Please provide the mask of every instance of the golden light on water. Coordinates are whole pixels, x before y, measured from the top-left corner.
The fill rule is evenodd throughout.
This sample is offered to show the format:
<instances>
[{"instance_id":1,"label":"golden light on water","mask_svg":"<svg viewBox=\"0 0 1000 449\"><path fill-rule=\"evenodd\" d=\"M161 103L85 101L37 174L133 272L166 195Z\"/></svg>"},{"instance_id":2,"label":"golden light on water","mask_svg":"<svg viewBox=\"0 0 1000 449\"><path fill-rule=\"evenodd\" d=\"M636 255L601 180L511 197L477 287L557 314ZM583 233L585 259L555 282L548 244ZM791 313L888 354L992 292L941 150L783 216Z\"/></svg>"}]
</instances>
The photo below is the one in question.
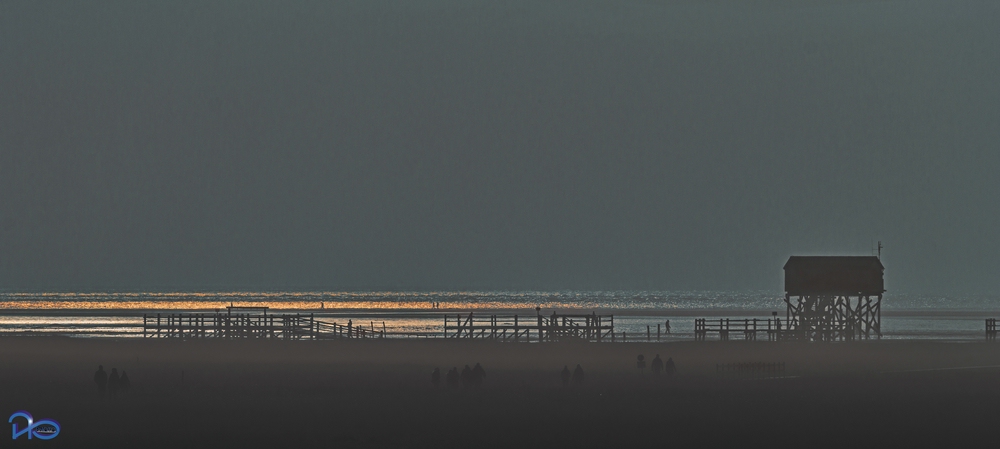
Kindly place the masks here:
<instances>
[{"instance_id":1,"label":"golden light on water","mask_svg":"<svg viewBox=\"0 0 1000 449\"><path fill-rule=\"evenodd\" d=\"M532 291L515 292L504 291L368 292L99 292L95 293L61 292L24 293L20 292L0 293L0 310L14 311L19 310L55 311L66 310L197 310L208 311L225 308L229 305L289 310L445 311L498 309L507 310L536 309L568 309L671 310L687 308L772 308L781 303L780 297L769 292L654 292L619 291L597 292L573 291L548 292Z\"/></svg>"},{"instance_id":2,"label":"golden light on water","mask_svg":"<svg viewBox=\"0 0 1000 449\"><path fill-rule=\"evenodd\" d=\"M592 307L592 304L569 301L552 294L522 293L450 292L295 292L171 292L167 293L8 293L0 294L0 310L209 310L222 309L231 305L242 307L267 307L273 309L308 310L441 310L453 309L470 310L495 309L532 309L539 305L545 308L571 308Z\"/></svg>"},{"instance_id":3,"label":"golden light on water","mask_svg":"<svg viewBox=\"0 0 1000 449\"><path fill-rule=\"evenodd\" d=\"M0 309L78 309L93 310L116 309L151 310L167 309L172 310L206 310L225 309L231 303L214 301L68 301L0 301ZM235 307L268 307L274 309L356 310L413 309L425 310L432 308L428 302L375 301L327 302L321 305L319 301L285 301L279 302L257 301L241 301L232 303ZM535 307L535 303L518 305L507 302L485 302L463 303L441 301L439 309L497 309L528 308ZM574 308L580 306L569 304L554 304L546 303L545 308Z\"/></svg>"}]
</instances>

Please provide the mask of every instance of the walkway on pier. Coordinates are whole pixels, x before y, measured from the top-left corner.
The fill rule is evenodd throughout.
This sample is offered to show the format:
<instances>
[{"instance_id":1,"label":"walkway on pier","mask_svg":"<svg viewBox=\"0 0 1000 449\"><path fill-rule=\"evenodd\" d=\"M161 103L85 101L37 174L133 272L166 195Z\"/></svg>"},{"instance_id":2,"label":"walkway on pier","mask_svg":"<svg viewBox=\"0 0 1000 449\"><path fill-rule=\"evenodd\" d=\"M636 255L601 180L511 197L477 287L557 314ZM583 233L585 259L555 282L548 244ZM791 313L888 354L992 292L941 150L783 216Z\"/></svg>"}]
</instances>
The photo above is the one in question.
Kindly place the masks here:
<instances>
[{"instance_id":1,"label":"walkway on pier","mask_svg":"<svg viewBox=\"0 0 1000 449\"><path fill-rule=\"evenodd\" d=\"M477 319L472 311L467 315L445 315L444 326L444 337L449 338L476 338L518 342L571 340L592 341L614 341L614 318L610 315L598 315L594 313L587 315L559 315L554 312L550 315L540 315L523 317L516 315L488 315Z\"/></svg>"},{"instance_id":2,"label":"walkway on pier","mask_svg":"<svg viewBox=\"0 0 1000 449\"><path fill-rule=\"evenodd\" d=\"M316 320L312 314L268 314L268 307L237 307L229 306L226 312L202 313L189 313L143 314L143 336L151 338L275 338L299 340L304 339L365 338L384 338L386 333L383 321L381 329L376 329L374 322L370 322L370 327L358 326L349 320L347 325Z\"/></svg>"},{"instance_id":3,"label":"walkway on pier","mask_svg":"<svg viewBox=\"0 0 1000 449\"><path fill-rule=\"evenodd\" d=\"M709 333L717 333L722 341L730 340L731 334L741 335L744 340L757 340L757 333L764 333L769 341L776 341L781 337L783 324L780 318L762 319L709 319L695 319L695 328L694 332L696 341L704 341Z\"/></svg>"}]
</instances>

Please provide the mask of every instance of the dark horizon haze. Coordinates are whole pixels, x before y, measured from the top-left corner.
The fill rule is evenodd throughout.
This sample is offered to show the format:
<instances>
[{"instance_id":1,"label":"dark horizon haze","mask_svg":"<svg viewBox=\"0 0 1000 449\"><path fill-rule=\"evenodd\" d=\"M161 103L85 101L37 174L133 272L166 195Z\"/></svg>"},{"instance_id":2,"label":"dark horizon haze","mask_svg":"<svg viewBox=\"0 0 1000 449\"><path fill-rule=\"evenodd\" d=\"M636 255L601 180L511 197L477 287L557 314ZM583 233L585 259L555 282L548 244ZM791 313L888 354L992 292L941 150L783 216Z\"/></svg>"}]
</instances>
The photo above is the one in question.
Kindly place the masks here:
<instances>
[{"instance_id":1,"label":"dark horizon haze","mask_svg":"<svg viewBox=\"0 0 1000 449\"><path fill-rule=\"evenodd\" d=\"M781 290L782 265L790 255L870 255L872 243L881 239L889 292L1000 294L1000 175L1000 3L989 1L750 0L746 1L342 1L2 2L0 15L0 290L286 289Z\"/></svg>"}]
</instances>

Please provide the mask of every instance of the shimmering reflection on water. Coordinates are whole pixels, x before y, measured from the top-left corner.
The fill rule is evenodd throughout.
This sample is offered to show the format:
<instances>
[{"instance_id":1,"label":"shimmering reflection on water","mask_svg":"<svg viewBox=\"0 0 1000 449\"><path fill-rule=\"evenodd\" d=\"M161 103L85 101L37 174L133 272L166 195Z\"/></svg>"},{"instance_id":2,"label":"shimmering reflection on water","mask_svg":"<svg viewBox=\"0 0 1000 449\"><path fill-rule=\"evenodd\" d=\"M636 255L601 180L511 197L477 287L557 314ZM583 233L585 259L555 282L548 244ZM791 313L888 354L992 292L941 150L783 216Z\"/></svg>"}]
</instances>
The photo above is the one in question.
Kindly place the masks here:
<instances>
[{"instance_id":1,"label":"shimmering reflection on water","mask_svg":"<svg viewBox=\"0 0 1000 449\"><path fill-rule=\"evenodd\" d=\"M54 316L50 315L42 316L6 316L0 315L0 334L23 334L99 335L116 336L142 335L142 318L131 316Z\"/></svg>"},{"instance_id":2,"label":"shimmering reflection on water","mask_svg":"<svg viewBox=\"0 0 1000 449\"><path fill-rule=\"evenodd\" d=\"M225 307L230 304L245 306L265 306L278 309L309 309L323 306L330 309L429 309L433 303L440 303L440 308L467 310L492 309L532 309L537 306L549 309L650 309L721 308L772 308L781 305L781 296L766 292L735 293L719 292L252 292L227 292L195 293L174 292L170 293L0 293L0 309L209 309Z\"/></svg>"}]
</instances>

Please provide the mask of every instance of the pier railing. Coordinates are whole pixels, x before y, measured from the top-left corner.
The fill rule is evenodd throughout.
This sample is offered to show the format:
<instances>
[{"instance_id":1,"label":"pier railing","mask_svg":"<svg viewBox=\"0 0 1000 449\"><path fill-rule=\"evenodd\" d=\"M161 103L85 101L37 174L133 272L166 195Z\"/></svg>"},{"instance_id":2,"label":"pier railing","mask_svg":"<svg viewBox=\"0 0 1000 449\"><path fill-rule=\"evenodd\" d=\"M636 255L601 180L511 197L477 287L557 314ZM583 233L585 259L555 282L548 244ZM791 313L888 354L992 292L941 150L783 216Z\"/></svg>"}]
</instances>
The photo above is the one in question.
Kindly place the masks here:
<instances>
[{"instance_id":1,"label":"pier railing","mask_svg":"<svg viewBox=\"0 0 1000 449\"><path fill-rule=\"evenodd\" d=\"M587 341L614 341L614 318L610 315L598 315L594 313L587 315L559 315L554 312L550 315L521 316L517 315L484 315L480 317L471 312L467 315L444 315L444 338L492 339L501 341L532 342L576 340Z\"/></svg>"},{"instance_id":2,"label":"pier railing","mask_svg":"<svg viewBox=\"0 0 1000 449\"><path fill-rule=\"evenodd\" d=\"M316 320L312 314L267 314L266 307L259 312L251 312L233 311L209 313L160 313L143 315L143 336L149 338L274 338L298 340L303 339L364 338L384 338L386 333L384 321L379 330L372 321L369 326L355 325L350 319L347 324L330 323Z\"/></svg>"},{"instance_id":3,"label":"pier railing","mask_svg":"<svg viewBox=\"0 0 1000 449\"><path fill-rule=\"evenodd\" d=\"M705 341L708 334L718 334L721 341L730 340L731 336L739 336L748 341L757 340L758 333L764 333L769 341L775 341L780 339L782 331L782 322L780 318L760 319L732 319L726 318L709 320L710 319L695 319L695 328L694 333L696 341Z\"/></svg>"}]
</instances>

